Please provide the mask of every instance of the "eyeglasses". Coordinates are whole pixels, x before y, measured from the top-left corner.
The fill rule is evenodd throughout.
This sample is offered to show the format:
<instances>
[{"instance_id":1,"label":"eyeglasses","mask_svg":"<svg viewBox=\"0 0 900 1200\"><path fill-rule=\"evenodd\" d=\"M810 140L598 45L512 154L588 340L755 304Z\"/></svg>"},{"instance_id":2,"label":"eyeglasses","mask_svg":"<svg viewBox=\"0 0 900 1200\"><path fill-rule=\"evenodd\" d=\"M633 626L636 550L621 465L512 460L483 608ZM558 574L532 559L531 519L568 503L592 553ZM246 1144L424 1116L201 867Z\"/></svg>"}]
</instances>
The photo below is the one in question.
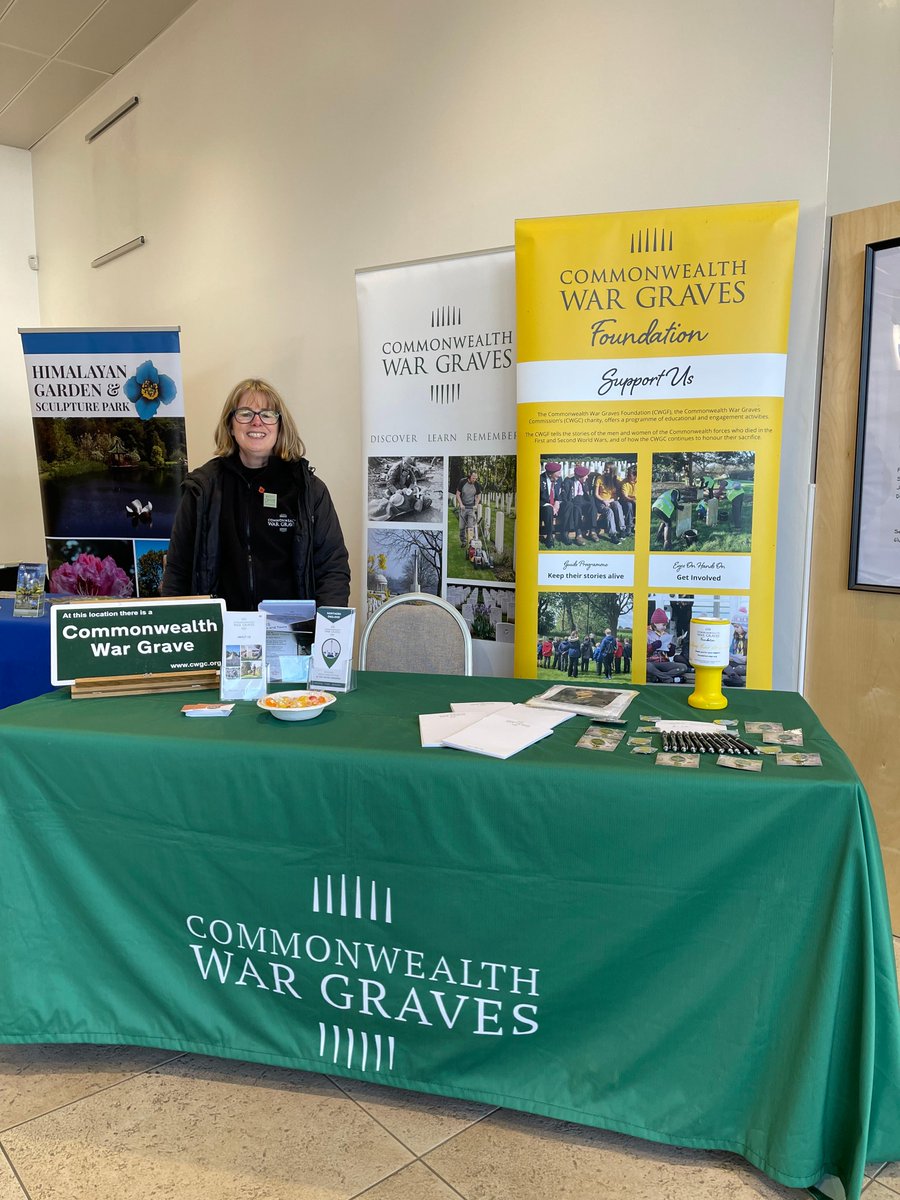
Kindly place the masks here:
<instances>
[{"instance_id":1,"label":"eyeglasses","mask_svg":"<svg viewBox=\"0 0 900 1200\"><path fill-rule=\"evenodd\" d=\"M274 425L278 423L280 419L280 415L277 411L269 409L257 410L246 407L242 407L234 410L232 415L236 421L242 424L251 424L255 417L259 417L263 424L268 425Z\"/></svg>"}]
</instances>

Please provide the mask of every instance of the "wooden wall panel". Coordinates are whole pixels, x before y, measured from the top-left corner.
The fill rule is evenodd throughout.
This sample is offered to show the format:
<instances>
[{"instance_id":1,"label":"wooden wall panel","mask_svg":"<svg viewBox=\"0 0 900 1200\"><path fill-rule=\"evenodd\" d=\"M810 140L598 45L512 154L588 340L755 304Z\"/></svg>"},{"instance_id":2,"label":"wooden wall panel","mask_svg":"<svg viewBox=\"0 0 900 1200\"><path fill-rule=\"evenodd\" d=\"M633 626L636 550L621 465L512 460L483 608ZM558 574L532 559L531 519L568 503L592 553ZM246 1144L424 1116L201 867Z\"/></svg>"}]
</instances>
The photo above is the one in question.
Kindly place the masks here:
<instances>
[{"instance_id":1,"label":"wooden wall panel","mask_svg":"<svg viewBox=\"0 0 900 1200\"><path fill-rule=\"evenodd\" d=\"M816 474L816 486L804 692L826 727L850 756L869 793L882 845L894 931L900 933L900 618L900 596L849 590L848 579L866 244L900 236L900 206L899 202L839 215L833 219ZM898 422L900 418L900 383L898 379Z\"/></svg>"}]
</instances>

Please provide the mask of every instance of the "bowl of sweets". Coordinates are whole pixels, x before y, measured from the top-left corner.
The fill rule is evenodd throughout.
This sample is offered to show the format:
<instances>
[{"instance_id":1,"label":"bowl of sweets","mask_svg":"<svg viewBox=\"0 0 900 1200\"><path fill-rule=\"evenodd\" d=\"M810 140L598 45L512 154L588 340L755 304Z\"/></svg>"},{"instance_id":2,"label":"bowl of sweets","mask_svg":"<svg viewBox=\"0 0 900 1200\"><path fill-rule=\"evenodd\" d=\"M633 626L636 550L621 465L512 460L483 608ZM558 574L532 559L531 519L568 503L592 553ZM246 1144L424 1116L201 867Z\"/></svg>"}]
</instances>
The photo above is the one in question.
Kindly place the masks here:
<instances>
[{"instance_id":1,"label":"bowl of sweets","mask_svg":"<svg viewBox=\"0 0 900 1200\"><path fill-rule=\"evenodd\" d=\"M329 706L335 702L336 698L332 693L312 690L296 690L273 693L257 700L257 706L279 720L288 721L299 721L311 719L318 716Z\"/></svg>"}]
</instances>

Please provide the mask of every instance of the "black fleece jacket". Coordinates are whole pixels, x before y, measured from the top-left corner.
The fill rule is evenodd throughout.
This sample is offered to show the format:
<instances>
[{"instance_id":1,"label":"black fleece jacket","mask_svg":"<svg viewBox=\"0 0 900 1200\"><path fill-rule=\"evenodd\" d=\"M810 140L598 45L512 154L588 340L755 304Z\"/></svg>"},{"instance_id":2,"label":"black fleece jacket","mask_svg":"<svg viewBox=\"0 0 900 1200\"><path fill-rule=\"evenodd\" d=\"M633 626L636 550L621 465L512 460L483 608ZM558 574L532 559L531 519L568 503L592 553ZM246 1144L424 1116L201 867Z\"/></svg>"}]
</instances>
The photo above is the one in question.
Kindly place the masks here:
<instances>
[{"instance_id":1,"label":"black fleece jacket","mask_svg":"<svg viewBox=\"0 0 900 1200\"><path fill-rule=\"evenodd\" d=\"M254 609L258 601L272 596L257 595L253 571L253 546L247 547L247 566L242 579L220 579L222 511L226 472L241 474L239 464L231 459L215 458L188 474L182 486L183 494L172 531L161 591L164 596L195 595L222 595L228 608L241 608L250 597ZM326 486L316 476L305 458L277 465L288 470L294 490L289 503L297 518L291 536L290 567L293 577L287 589L293 599L315 599L317 605L347 606L350 586L349 560L339 521ZM269 572L265 562L259 562L259 579L264 582Z\"/></svg>"}]
</instances>

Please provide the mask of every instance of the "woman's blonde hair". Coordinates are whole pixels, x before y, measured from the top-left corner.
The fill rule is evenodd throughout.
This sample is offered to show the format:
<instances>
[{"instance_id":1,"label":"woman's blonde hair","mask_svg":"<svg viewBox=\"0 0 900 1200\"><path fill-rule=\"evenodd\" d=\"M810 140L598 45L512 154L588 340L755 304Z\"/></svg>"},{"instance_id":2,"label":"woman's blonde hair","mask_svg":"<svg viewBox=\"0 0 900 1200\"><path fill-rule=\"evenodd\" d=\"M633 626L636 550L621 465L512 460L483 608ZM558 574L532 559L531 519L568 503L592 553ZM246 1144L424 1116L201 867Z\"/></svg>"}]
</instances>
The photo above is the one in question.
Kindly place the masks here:
<instances>
[{"instance_id":1,"label":"woman's blonde hair","mask_svg":"<svg viewBox=\"0 0 900 1200\"><path fill-rule=\"evenodd\" d=\"M242 381L233 387L225 403L215 430L216 456L228 456L235 452L236 445L231 428L233 414L248 394L255 393L263 397L268 407L279 413L278 432L274 450L275 455L286 461L298 461L305 453L305 446L281 396L272 385L260 379L250 378Z\"/></svg>"}]
</instances>

